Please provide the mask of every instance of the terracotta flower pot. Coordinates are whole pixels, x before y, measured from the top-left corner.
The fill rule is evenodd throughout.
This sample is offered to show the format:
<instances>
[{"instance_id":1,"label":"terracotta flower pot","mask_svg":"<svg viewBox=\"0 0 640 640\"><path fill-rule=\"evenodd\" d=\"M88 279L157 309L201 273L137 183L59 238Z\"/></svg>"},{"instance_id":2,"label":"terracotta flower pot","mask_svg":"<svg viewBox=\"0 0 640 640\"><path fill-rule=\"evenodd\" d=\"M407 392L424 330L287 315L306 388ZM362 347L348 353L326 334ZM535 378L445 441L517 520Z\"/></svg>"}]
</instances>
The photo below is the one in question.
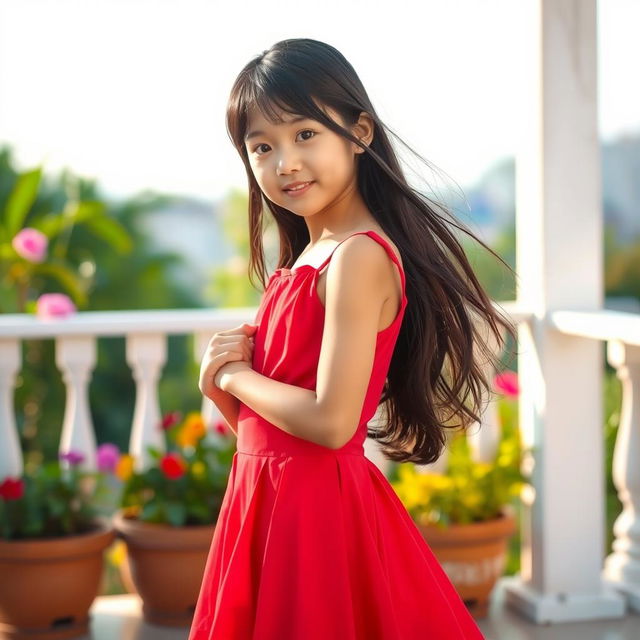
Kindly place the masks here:
<instances>
[{"instance_id":1,"label":"terracotta flower pot","mask_svg":"<svg viewBox=\"0 0 640 640\"><path fill-rule=\"evenodd\" d=\"M176 627L187 627L191 624L204 573L205 566L214 531L216 525L205 525L176 527L164 524L148 523L124 516L119 512L113 516L114 525L120 537L124 539L127 549L127 559L120 569L124 585L134 585L143 602L143 614L146 621L153 624Z\"/></svg>"},{"instance_id":2,"label":"terracotta flower pot","mask_svg":"<svg viewBox=\"0 0 640 640\"><path fill-rule=\"evenodd\" d=\"M471 613L476 618L483 618L487 616L490 595L497 581L503 574L507 556L508 540L516 530L516 520L511 507L506 506L501 517L492 520L467 524L454 524L442 529L434 525L416 524Z\"/></svg>"},{"instance_id":3,"label":"terracotta flower pot","mask_svg":"<svg viewBox=\"0 0 640 640\"><path fill-rule=\"evenodd\" d=\"M87 634L89 630L89 609L99 590L103 569L103 552L115 539L115 532L108 521L98 520L95 531L55 538L24 540L0 540L0 637L9 640L60 640Z\"/></svg>"}]
</instances>

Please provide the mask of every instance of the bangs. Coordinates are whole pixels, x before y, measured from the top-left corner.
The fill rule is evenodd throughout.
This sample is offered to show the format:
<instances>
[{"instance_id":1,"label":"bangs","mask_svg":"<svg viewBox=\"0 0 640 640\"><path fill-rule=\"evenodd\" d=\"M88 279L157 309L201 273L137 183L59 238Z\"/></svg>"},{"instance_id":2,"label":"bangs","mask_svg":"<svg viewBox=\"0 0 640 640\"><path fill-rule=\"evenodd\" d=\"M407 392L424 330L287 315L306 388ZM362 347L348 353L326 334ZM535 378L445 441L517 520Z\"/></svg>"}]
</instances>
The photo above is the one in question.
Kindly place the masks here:
<instances>
[{"instance_id":1,"label":"bangs","mask_svg":"<svg viewBox=\"0 0 640 640\"><path fill-rule=\"evenodd\" d=\"M251 82L247 82L240 93L237 106L238 112L241 116L245 136L249 113L253 110L257 111L268 121L273 124L280 124L284 122L283 115L288 114L294 117L302 116L324 124L329 127L340 127L339 123L334 122L319 106L313 97L299 88L296 84L302 84L299 80L292 85L280 77L278 82L275 78L264 75L259 78L253 78Z\"/></svg>"}]
</instances>

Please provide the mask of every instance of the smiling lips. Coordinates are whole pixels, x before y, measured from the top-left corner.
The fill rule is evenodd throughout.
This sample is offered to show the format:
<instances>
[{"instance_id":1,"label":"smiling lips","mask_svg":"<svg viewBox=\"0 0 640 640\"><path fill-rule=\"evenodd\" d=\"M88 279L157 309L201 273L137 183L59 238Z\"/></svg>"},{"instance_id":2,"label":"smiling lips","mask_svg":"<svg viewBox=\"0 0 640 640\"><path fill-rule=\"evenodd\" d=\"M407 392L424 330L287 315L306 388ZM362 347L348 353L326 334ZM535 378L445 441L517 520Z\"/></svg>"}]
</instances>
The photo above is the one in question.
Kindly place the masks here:
<instances>
[{"instance_id":1,"label":"smiling lips","mask_svg":"<svg viewBox=\"0 0 640 640\"><path fill-rule=\"evenodd\" d=\"M307 192L314 181L310 181L304 182L291 183L295 186L283 189L287 194L293 197L300 195Z\"/></svg>"}]
</instances>

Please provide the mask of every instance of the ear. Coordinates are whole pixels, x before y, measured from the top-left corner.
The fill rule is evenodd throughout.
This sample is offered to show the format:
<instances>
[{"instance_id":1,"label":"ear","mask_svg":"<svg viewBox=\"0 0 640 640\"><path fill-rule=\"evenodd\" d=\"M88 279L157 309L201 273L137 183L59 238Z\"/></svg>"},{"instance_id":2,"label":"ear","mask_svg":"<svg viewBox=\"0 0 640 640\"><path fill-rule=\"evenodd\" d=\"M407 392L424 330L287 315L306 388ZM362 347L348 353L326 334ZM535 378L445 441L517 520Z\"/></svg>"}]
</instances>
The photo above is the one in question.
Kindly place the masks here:
<instances>
[{"instance_id":1,"label":"ear","mask_svg":"<svg viewBox=\"0 0 640 640\"><path fill-rule=\"evenodd\" d=\"M357 122L353 125L352 130L353 135L361 140L361 142L367 146L369 146L373 140L374 130L374 125L373 120L369 114L363 111L361 112ZM351 142L354 153L364 153L365 150L356 144Z\"/></svg>"}]
</instances>

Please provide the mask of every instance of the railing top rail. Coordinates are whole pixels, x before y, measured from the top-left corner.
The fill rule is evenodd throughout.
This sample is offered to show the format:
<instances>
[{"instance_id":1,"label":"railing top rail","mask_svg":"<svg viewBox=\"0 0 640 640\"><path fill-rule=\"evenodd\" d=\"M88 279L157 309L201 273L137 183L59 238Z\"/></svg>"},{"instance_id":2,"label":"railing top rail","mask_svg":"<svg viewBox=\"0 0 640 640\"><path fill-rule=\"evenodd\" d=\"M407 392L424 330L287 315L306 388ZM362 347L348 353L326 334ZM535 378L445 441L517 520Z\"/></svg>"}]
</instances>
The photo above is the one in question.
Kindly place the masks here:
<instances>
[{"instance_id":1,"label":"railing top rail","mask_svg":"<svg viewBox=\"0 0 640 640\"><path fill-rule=\"evenodd\" d=\"M255 317L257 307L237 307L217 309L163 309L108 311L81 311L67 317L59 319L44 320L32 314L8 314L0 315L0 339L51 338L62 336L120 336L132 333L149 333L182 334L198 330L216 330L247 322L251 323ZM529 311L514 301L495 303L516 323L526 321L531 315Z\"/></svg>"},{"instance_id":2,"label":"railing top rail","mask_svg":"<svg viewBox=\"0 0 640 640\"><path fill-rule=\"evenodd\" d=\"M548 321L551 326L561 332L569 335L585 337L606 341L611 340L618 340L626 344L640 346L640 314L606 309L598 309L594 310L556 310L549 312Z\"/></svg>"},{"instance_id":3,"label":"railing top rail","mask_svg":"<svg viewBox=\"0 0 640 640\"><path fill-rule=\"evenodd\" d=\"M221 309L134 310L128 311L82 311L61 319L44 320L32 314L10 314L0 315L0 339L14 338L52 338L66 335L73 336L120 336L132 333L148 333L181 334L198 330L213 330L253 321L256 310L253 306Z\"/></svg>"}]
</instances>

